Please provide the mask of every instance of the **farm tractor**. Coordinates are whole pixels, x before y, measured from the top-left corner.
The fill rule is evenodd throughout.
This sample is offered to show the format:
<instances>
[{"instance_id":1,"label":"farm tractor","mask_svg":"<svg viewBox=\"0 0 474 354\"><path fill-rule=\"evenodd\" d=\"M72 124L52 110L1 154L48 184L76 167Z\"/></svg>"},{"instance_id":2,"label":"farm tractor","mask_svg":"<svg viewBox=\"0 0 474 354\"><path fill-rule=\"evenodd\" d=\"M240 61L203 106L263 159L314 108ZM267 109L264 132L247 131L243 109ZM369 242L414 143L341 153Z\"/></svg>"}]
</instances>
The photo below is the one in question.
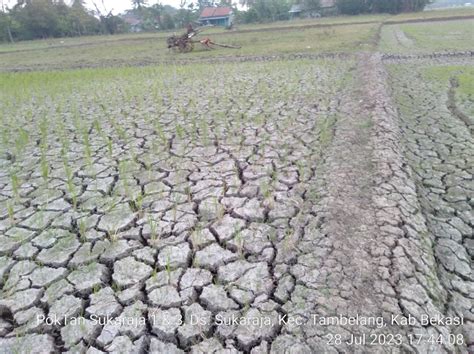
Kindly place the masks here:
<instances>
[{"instance_id":1,"label":"farm tractor","mask_svg":"<svg viewBox=\"0 0 474 354\"><path fill-rule=\"evenodd\" d=\"M240 46L236 46L224 44L217 43L213 41L209 38L196 39L194 38L205 30L214 26L207 26L200 28L194 29L191 24L189 24L186 33L180 36L175 35L168 37L166 41L168 49L178 52L183 53L191 52L194 48L194 44L199 43L206 49L209 50L214 49L214 46L222 47L227 48L240 49Z\"/></svg>"}]
</instances>

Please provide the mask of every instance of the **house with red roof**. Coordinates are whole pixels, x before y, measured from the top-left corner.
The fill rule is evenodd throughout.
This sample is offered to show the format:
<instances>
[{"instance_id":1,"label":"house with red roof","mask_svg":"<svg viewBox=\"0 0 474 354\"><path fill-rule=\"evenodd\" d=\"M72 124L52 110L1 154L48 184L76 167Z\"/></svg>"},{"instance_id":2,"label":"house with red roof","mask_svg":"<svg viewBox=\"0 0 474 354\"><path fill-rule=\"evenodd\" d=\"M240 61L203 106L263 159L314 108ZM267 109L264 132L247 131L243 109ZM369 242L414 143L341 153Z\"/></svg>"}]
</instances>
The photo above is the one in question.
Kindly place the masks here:
<instances>
[{"instance_id":1,"label":"house with red roof","mask_svg":"<svg viewBox=\"0 0 474 354\"><path fill-rule=\"evenodd\" d=\"M220 26L231 27L234 19L233 11L231 7L205 7L202 11L198 20L202 25L211 25Z\"/></svg>"}]
</instances>

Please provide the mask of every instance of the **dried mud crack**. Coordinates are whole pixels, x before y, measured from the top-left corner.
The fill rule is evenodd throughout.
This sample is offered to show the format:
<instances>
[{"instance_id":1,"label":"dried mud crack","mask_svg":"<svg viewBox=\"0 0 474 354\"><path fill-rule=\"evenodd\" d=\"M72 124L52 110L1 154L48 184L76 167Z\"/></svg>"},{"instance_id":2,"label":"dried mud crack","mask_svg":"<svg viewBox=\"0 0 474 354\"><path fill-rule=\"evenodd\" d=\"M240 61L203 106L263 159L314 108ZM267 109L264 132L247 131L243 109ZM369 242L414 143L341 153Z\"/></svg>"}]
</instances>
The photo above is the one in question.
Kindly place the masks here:
<instances>
[{"instance_id":1,"label":"dried mud crack","mask_svg":"<svg viewBox=\"0 0 474 354\"><path fill-rule=\"evenodd\" d=\"M93 83L82 88L60 86L52 97L39 95L2 105L16 120L9 123L36 127L4 139L5 153L0 156L0 352L105 352L200 353L204 352L285 353L367 352L464 353L474 350L473 301L472 134L449 105L453 101L449 90L433 87L414 71L399 73L396 68L404 64L380 54L362 53L348 56L296 57L290 61L276 60L219 64L228 72L221 82L208 80L216 68L205 64L190 78L190 69L142 68L143 72ZM464 325L421 322L425 318L463 318ZM357 318L358 325L325 323L324 318ZM453 339L439 343L412 339L441 336ZM133 90L122 89L126 80L135 80ZM364 336L372 343L348 343ZM393 346L379 341L392 337ZM89 93L102 84L94 97Z\"/></svg>"}]
</instances>

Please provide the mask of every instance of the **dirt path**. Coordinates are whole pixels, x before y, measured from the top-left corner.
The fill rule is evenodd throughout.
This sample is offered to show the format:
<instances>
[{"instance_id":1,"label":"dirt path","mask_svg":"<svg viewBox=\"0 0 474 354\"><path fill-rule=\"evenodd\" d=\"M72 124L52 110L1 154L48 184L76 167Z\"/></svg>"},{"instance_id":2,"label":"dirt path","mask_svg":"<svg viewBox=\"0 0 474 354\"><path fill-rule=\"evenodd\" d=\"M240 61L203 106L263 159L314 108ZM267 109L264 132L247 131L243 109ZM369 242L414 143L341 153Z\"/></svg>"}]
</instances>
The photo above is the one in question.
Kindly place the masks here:
<instances>
[{"instance_id":1,"label":"dirt path","mask_svg":"<svg viewBox=\"0 0 474 354\"><path fill-rule=\"evenodd\" d=\"M406 34L401 28L397 27L394 30L394 34L398 42L402 47L406 48L410 48L414 46L414 41L410 38L408 38Z\"/></svg>"},{"instance_id":2,"label":"dirt path","mask_svg":"<svg viewBox=\"0 0 474 354\"><path fill-rule=\"evenodd\" d=\"M347 317L358 315L363 319L379 319L384 323L380 329L375 323L370 325L287 328L287 336L275 339L274 346L285 345L287 351L296 343L308 352L327 349L329 340L340 334L344 340L336 349L343 352L352 352L364 347L364 352L384 352L411 351L423 353L451 351L455 347L445 344L443 349L435 344L413 341L414 336L425 338L451 333L449 326L403 326L397 321L413 317L419 319L425 314L445 316L444 304L447 295L438 277L432 243L427 237L428 231L411 172L402 153L396 110L392 106L386 86L386 74L379 55L361 54L358 60L352 85L342 96L333 143L325 163L323 183L324 196L314 209L322 227L317 232L305 234L300 248L307 250L298 260L292 272L302 287L296 288L286 309L294 316L311 313L321 317L341 315ZM404 344L392 347L384 345L358 346L343 344L353 336L359 338L364 335L377 341L381 335L391 335ZM302 299L309 304L303 311L296 306Z\"/></svg>"}]
</instances>

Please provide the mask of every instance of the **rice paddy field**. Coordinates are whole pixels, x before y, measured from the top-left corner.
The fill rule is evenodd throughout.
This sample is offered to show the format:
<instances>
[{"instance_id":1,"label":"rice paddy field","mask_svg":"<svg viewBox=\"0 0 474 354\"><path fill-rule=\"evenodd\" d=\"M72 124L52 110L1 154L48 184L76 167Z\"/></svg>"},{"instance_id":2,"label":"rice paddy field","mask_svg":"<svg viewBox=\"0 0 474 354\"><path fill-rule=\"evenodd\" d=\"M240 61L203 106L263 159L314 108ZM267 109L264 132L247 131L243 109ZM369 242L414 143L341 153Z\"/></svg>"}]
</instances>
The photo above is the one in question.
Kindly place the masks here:
<instances>
[{"instance_id":1,"label":"rice paddy field","mask_svg":"<svg viewBox=\"0 0 474 354\"><path fill-rule=\"evenodd\" d=\"M209 51L197 46L192 53L174 53L166 48L167 33L57 39L0 45L0 353L470 353L474 351L474 238L473 234L474 158L474 28L470 9L411 14L329 18L237 27L234 31L213 29L205 34L217 42L241 46L240 50L220 48Z\"/></svg>"}]
</instances>

